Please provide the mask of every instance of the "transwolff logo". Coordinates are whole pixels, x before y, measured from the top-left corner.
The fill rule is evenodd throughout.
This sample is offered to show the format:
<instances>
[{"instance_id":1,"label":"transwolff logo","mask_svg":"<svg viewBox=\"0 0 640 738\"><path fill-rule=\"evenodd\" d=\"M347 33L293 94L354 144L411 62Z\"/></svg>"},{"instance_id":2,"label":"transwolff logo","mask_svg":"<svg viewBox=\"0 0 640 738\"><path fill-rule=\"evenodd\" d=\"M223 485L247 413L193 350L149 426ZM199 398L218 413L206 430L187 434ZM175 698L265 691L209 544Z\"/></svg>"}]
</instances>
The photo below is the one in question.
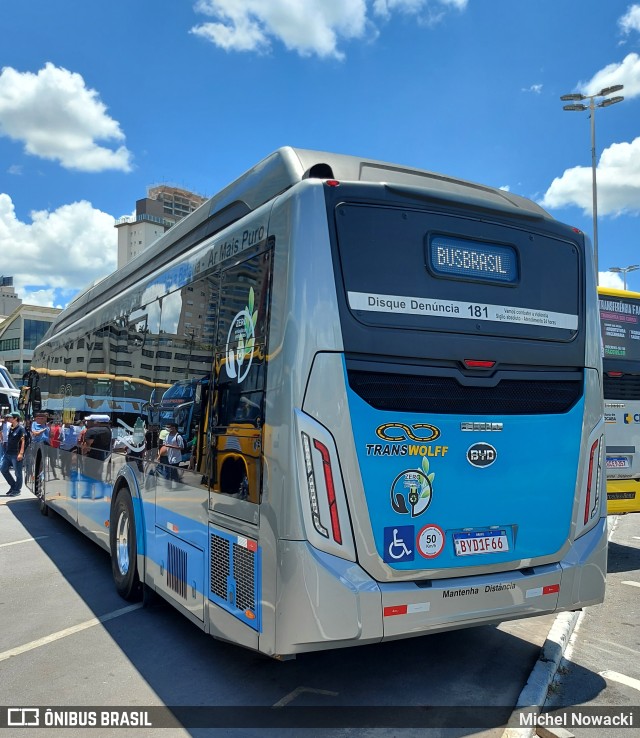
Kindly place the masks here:
<instances>
[{"instance_id":1,"label":"transwolff logo","mask_svg":"<svg viewBox=\"0 0 640 738\"><path fill-rule=\"evenodd\" d=\"M448 446L432 445L432 442L439 438L441 433L438 428L429 424L415 424L409 425L399 422L383 424L376 429L376 435L386 443L366 443L366 450L367 456L417 456L424 457L445 456L448 451Z\"/></svg>"},{"instance_id":2,"label":"transwolff logo","mask_svg":"<svg viewBox=\"0 0 640 738\"><path fill-rule=\"evenodd\" d=\"M625 413L624 416L624 423L627 424L640 423L640 413L635 413L633 414L629 413Z\"/></svg>"}]
</instances>

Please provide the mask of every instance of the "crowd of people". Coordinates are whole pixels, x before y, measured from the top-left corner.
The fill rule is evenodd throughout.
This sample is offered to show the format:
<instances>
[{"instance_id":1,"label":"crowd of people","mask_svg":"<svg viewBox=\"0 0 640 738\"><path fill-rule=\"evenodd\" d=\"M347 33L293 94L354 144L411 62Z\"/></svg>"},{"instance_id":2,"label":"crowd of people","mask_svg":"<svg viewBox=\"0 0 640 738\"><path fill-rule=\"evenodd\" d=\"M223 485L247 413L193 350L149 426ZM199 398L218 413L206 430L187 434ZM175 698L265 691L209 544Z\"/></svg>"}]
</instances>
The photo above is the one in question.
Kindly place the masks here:
<instances>
[{"instance_id":1,"label":"crowd of people","mask_svg":"<svg viewBox=\"0 0 640 738\"><path fill-rule=\"evenodd\" d=\"M23 460L28 445L41 443L48 445L49 471L52 478L57 479L57 468L65 479L70 477L73 453L60 453L60 450L80 454L89 466L100 468L89 461L104 462L108 460L114 447L110 416L106 414L91 414L81 419L77 417L73 423L61 422L59 418L49 418L45 412L37 412L26 427L19 412L5 414L2 424L2 441L0 445L0 472L10 487L4 496L13 497L21 494L24 479ZM161 475L173 481L179 481L179 467L186 444L175 423L169 423L163 430L145 433L145 455L155 454L155 459L165 470Z\"/></svg>"}]
</instances>

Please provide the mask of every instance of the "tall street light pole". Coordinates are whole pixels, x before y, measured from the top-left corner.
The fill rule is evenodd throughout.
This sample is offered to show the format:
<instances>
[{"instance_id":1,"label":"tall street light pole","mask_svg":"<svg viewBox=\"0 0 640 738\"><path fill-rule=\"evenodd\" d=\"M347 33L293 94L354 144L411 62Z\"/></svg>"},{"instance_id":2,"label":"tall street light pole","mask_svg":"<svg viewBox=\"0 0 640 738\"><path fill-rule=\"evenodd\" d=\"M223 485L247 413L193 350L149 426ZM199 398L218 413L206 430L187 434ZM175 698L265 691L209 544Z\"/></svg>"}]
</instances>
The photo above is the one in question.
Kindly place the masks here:
<instances>
[{"instance_id":1,"label":"tall street light pole","mask_svg":"<svg viewBox=\"0 0 640 738\"><path fill-rule=\"evenodd\" d=\"M598 282L598 239L596 161L595 126L595 107L607 107L622 101L625 97L619 96L610 98L606 96L623 89L623 85L615 85L604 88L594 95L585 95L578 93L569 94L561 96L561 101L572 101L572 104L562 106L565 111L590 111L591 131L592 177L592 201L593 223L593 240L596 282ZM576 101L590 100L588 106ZM606 98L595 104L596 98Z\"/></svg>"},{"instance_id":2,"label":"tall street light pole","mask_svg":"<svg viewBox=\"0 0 640 738\"><path fill-rule=\"evenodd\" d=\"M623 279L624 289L626 292L627 286L627 281L626 276L628 272L634 271L640 269L640 265L631 265L626 267L620 268L622 267L611 267L608 271L610 272L623 274Z\"/></svg>"}]
</instances>

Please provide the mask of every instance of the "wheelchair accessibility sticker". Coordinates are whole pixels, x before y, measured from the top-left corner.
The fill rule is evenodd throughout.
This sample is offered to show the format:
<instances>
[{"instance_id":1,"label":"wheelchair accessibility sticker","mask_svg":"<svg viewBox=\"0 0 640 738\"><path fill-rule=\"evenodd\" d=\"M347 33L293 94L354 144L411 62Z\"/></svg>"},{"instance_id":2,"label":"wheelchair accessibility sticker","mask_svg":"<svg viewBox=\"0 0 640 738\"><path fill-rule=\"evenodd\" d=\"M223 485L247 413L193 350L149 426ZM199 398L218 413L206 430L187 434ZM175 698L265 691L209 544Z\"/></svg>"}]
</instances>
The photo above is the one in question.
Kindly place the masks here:
<instances>
[{"instance_id":1,"label":"wheelchair accessibility sticker","mask_svg":"<svg viewBox=\"0 0 640 738\"><path fill-rule=\"evenodd\" d=\"M388 562L392 562L413 561L415 556L414 549L414 543L415 535L414 526L394 526L384 528L384 548L383 561Z\"/></svg>"}]
</instances>

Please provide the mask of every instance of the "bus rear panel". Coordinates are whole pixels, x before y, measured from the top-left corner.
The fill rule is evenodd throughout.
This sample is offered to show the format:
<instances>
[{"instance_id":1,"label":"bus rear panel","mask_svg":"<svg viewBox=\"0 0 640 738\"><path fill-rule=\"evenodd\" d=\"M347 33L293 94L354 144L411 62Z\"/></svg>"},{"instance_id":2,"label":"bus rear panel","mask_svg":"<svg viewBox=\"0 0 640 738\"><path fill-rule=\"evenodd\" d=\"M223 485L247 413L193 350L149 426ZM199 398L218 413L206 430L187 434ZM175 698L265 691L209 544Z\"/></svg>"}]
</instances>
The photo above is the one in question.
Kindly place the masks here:
<instances>
[{"instance_id":1,"label":"bus rear panel","mask_svg":"<svg viewBox=\"0 0 640 738\"><path fill-rule=\"evenodd\" d=\"M303 375L301 404L296 413L298 484L305 529L281 540L282 580L282 627L277 627L276 651L304 650L337 640L385 639L578 607L602 601L606 563L602 406L591 263L583 235L547 220L514 214L510 209L481 210L463 201L435 202L408 188L341 183L323 186L331 253L314 239L284 244L296 282L305 273L304 301L294 311L299 335L316 344L313 351L298 343L284 352ZM305 618L295 608L312 560L334 570L325 593L317 580ZM323 614L340 613L331 639L323 635L324 618L310 617L317 606ZM300 193L297 209L314 206L315 194ZM269 378L280 380L272 361ZM563 290L552 287L562 274Z\"/></svg>"}]
</instances>

